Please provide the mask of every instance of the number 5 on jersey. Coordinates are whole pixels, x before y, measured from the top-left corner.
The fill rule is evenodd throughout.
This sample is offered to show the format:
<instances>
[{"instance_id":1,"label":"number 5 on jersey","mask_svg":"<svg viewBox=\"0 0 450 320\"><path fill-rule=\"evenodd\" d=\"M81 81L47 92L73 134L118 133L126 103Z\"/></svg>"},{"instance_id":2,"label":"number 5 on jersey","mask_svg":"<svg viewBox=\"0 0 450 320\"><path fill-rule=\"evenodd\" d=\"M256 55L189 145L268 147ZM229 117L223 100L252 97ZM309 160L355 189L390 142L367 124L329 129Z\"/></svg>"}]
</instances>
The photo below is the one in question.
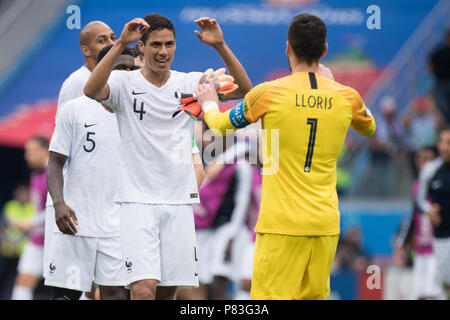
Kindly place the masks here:
<instances>
[{"instance_id":1,"label":"number 5 on jersey","mask_svg":"<svg viewBox=\"0 0 450 320\"><path fill-rule=\"evenodd\" d=\"M96 145L94 140L89 136L93 135L91 136L95 135L95 132L87 132L86 140L88 143L87 145L86 142L83 146L83 148L86 152L90 153L91 152L95 149Z\"/></svg>"},{"instance_id":2,"label":"number 5 on jersey","mask_svg":"<svg viewBox=\"0 0 450 320\"><path fill-rule=\"evenodd\" d=\"M137 100L135 97L133 105L134 111L134 112L139 114L139 120L143 120L143 115L147 112L145 111L144 110L144 102L141 102L139 111L137 108Z\"/></svg>"}]
</instances>

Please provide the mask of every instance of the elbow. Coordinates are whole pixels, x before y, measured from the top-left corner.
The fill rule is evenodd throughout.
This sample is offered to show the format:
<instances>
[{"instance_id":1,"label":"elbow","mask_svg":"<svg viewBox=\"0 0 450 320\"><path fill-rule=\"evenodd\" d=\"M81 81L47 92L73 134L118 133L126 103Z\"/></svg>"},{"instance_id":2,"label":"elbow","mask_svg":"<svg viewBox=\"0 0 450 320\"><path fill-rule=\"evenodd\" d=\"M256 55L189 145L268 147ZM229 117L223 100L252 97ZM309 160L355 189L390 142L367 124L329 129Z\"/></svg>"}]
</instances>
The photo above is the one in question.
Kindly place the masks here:
<instances>
[{"instance_id":1,"label":"elbow","mask_svg":"<svg viewBox=\"0 0 450 320\"><path fill-rule=\"evenodd\" d=\"M96 96L92 89L88 86L86 85L83 90L84 95L89 98L94 99L95 99L95 95Z\"/></svg>"}]
</instances>

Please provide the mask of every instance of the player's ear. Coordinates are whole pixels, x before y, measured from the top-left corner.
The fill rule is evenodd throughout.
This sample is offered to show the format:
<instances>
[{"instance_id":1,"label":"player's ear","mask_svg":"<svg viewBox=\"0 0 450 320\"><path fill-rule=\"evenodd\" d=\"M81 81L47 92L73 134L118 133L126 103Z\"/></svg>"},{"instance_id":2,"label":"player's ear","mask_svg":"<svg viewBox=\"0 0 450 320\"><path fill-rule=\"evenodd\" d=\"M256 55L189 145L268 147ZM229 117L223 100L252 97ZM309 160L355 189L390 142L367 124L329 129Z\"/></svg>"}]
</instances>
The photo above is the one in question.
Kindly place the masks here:
<instances>
[{"instance_id":1,"label":"player's ear","mask_svg":"<svg viewBox=\"0 0 450 320\"><path fill-rule=\"evenodd\" d=\"M90 57L92 55L90 50L89 49L86 45L82 45L81 48L82 54L86 57Z\"/></svg>"},{"instance_id":2,"label":"player's ear","mask_svg":"<svg viewBox=\"0 0 450 320\"><path fill-rule=\"evenodd\" d=\"M144 51L145 44L144 43L141 39L139 42L139 44L138 42L140 52L143 53Z\"/></svg>"},{"instance_id":3,"label":"player's ear","mask_svg":"<svg viewBox=\"0 0 450 320\"><path fill-rule=\"evenodd\" d=\"M329 44L325 43L324 51L322 55L322 57L326 56L328 49L328 45Z\"/></svg>"},{"instance_id":4,"label":"player's ear","mask_svg":"<svg viewBox=\"0 0 450 320\"><path fill-rule=\"evenodd\" d=\"M288 55L291 53L292 53L292 49L290 44L289 41L286 41L286 47L285 54Z\"/></svg>"}]
</instances>

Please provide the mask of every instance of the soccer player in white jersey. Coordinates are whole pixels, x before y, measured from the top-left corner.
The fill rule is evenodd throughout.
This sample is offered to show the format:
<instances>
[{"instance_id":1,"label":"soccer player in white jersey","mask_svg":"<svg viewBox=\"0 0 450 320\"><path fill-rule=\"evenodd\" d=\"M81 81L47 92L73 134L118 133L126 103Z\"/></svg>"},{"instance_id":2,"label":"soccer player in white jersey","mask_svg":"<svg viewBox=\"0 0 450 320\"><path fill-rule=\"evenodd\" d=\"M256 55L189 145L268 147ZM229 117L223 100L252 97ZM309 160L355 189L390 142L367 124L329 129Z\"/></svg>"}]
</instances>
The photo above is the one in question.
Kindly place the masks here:
<instances>
[{"instance_id":1,"label":"soccer player in white jersey","mask_svg":"<svg viewBox=\"0 0 450 320\"><path fill-rule=\"evenodd\" d=\"M174 26L170 20L158 14L151 14L142 19L136 18L126 24L119 39L110 51L93 71L84 89L85 94L111 107L116 115L122 142L122 157L124 162L121 172L117 201L121 203L121 239L128 284L131 290L131 299L173 299L177 286L198 287L198 275L196 267L195 231L191 204L199 202L192 159L187 153L179 150L191 151L194 120L185 113L172 119L172 115L181 105L174 92L192 93L197 86L202 75L198 72L184 73L170 70L176 46ZM222 32L215 19L203 18L195 21L203 32L195 31L200 40L216 49L239 86L233 98L242 97L252 86L244 69L224 41ZM113 63L125 46L141 39L139 45L144 54L145 65L141 70L128 72L112 71Z\"/></svg>"},{"instance_id":2,"label":"soccer player in white jersey","mask_svg":"<svg viewBox=\"0 0 450 320\"><path fill-rule=\"evenodd\" d=\"M84 95L83 89L92 71L98 63L97 58L101 50L106 46L114 44L116 40L116 36L109 26L100 21L93 21L84 26L80 33L79 38L80 48L84 57L84 65L75 71L64 81L59 93L57 115L61 111L62 105L71 100Z\"/></svg>"},{"instance_id":3,"label":"soccer player in white jersey","mask_svg":"<svg viewBox=\"0 0 450 320\"><path fill-rule=\"evenodd\" d=\"M59 93L57 108L57 117L63 106L69 101L84 95L83 90L84 86L93 70L97 64L97 58L101 50L105 47L114 43L116 39L116 35L107 24L101 21L92 21L85 25L82 29L79 36L79 42L81 51L84 57L84 65L75 71L64 81ZM51 197L48 193L47 197L45 223L45 234L44 255L43 262L44 278L46 277L48 268L50 262L48 258L48 251L51 246L52 228L54 217L54 209ZM85 298L90 299L94 299L94 287L91 292L86 294Z\"/></svg>"},{"instance_id":4,"label":"soccer player in white jersey","mask_svg":"<svg viewBox=\"0 0 450 320\"><path fill-rule=\"evenodd\" d=\"M52 299L78 299L82 291L90 291L92 280L100 287L100 299L105 300L124 300L128 296L125 287L125 269L122 265L122 254L120 246L120 204L114 203L113 198L118 178L116 166L120 163L120 138L114 114L98 106L96 101L83 96L68 102L60 113L50 145L50 157L48 175L49 190L56 208L56 225L52 223L54 230L53 243L48 256L51 261L46 279L45 284L54 287L52 291ZM134 59L127 47L116 61L115 69L129 70L134 67ZM67 161L66 169L63 174L63 168Z\"/></svg>"}]
</instances>

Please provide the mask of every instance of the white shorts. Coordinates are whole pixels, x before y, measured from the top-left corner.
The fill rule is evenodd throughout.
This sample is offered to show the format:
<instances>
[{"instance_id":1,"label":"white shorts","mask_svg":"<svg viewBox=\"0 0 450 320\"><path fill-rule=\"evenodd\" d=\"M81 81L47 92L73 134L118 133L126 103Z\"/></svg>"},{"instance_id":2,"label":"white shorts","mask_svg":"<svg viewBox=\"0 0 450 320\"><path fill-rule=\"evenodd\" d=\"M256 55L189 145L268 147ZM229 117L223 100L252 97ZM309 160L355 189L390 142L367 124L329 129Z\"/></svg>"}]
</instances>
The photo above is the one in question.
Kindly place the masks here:
<instances>
[{"instance_id":1,"label":"white shorts","mask_svg":"<svg viewBox=\"0 0 450 320\"><path fill-rule=\"evenodd\" d=\"M49 267L50 262L51 262L48 256L51 251L52 239L54 235L53 229L53 225L56 224L55 219L55 214L54 207L52 206L47 206L45 212L45 236L44 240L43 263L43 277L45 278L48 273Z\"/></svg>"},{"instance_id":2,"label":"white shorts","mask_svg":"<svg viewBox=\"0 0 450 320\"><path fill-rule=\"evenodd\" d=\"M440 288L435 279L436 273L436 259L434 254L420 255L422 254L416 254L414 260L413 271L414 291L414 295L416 299L420 298L431 297L439 297L441 293Z\"/></svg>"},{"instance_id":3,"label":"white shorts","mask_svg":"<svg viewBox=\"0 0 450 320\"><path fill-rule=\"evenodd\" d=\"M125 270L122 257L119 237L105 238L88 237L54 233L53 236L53 245L48 255L50 262L47 267L48 271L45 281L45 285L87 292L91 291L92 282L100 286L125 286Z\"/></svg>"},{"instance_id":4,"label":"white shorts","mask_svg":"<svg viewBox=\"0 0 450 320\"><path fill-rule=\"evenodd\" d=\"M199 266L199 281L204 284L211 284L215 276L220 276L231 279L233 272L233 256L234 251L232 248L232 254L230 259L226 259L226 251L229 240L227 226L226 224L216 229L198 229L197 231ZM235 246L235 240L233 243L233 249Z\"/></svg>"},{"instance_id":5,"label":"white shorts","mask_svg":"<svg viewBox=\"0 0 450 320\"><path fill-rule=\"evenodd\" d=\"M434 238L433 245L434 255L435 253L437 267L436 276L437 281L440 285L445 284L450 285L450 238Z\"/></svg>"},{"instance_id":6,"label":"white shorts","mask_svg":"<svg viewBox=\"0 0 450 320\"><path fill-rule=\"evenodd\" d=\"M39 246L35 244L30 241L26 245L22 254L19 261L18 268L18 272L25 274L31 274L42 278L43 272L43 250L44 252L43 246Z\"/></svg>"},{"instance_id":7,"label":"white shorts","mask_svg":"<svg viewBox=\"0 0 450 320\"><path fill-rule=\"evenodd\" d=\"M198 274L195 231L192 205L160 205L129 203L122 203L121 210L121 241L126 270L126 285L145 279L156 279L159 286L198 287Z\"/></svg>"}]
</instances>

